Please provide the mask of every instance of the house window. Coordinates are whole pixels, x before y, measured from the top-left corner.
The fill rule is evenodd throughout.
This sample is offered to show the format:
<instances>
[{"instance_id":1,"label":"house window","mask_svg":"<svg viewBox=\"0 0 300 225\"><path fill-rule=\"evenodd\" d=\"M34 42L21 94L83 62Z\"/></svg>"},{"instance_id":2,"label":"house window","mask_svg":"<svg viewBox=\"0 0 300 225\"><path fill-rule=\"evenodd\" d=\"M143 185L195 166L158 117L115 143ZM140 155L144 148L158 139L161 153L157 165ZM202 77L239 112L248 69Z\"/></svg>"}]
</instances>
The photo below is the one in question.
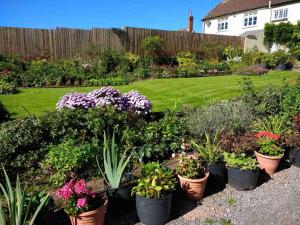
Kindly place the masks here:
<instances>
[{"instance_id":1,"label":"house window","mask_svg":"<svg viewBox=\"0 0 300 225\"><path fill-rule=\"evenodd\" d=\"M283 9L275 10L273 12L273 20L277 20L286 19L288 16L288 9L286 8L287 9Z\"/></svg>"},{"instance_id":2,"label":"house window","mask_svg":"<svg viewBox=\"0 0 300 225\"><path fill-rule=\"evenodd\" d=\"M244 15L244 26L246 27L250 26L254 26L257 25L257 13L248 13Z\"/></svg>"},{"instance_id":3,"label":"house window","mask_svg":"<svg viewBox=\"0 0 300 225\"><path fill-rule=\"evenodd\" d=\"M228 19L222 19L218 21L218 31L224 31L228 30Z\"/></svg>"}]
</instances>

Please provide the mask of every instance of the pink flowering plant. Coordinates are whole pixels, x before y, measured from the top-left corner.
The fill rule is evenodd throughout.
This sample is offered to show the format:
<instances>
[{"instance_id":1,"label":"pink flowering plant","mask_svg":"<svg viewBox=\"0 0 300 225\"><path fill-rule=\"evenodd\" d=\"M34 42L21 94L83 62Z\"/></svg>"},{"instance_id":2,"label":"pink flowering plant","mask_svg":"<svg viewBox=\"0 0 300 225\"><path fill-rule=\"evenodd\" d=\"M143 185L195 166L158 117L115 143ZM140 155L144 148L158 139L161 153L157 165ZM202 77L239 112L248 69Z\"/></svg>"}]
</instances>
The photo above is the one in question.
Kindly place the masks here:
<instances>
[{"instance_id":1,"label":"pink flowering plant","mask_svg":"<svg viewBox=\"0 0 300 225\"><path fill-rule=\"evenodd\" d=\"M91 188L88 188L84 179L77 180L75 179L71 179L70 181L66 183L63 187L59 188L56 193L57 196L62 199L64 209L68 215L72 216L76 216L81 213L94 210L100 207L102 201L101 200L99 195L98 195L94 192L92 192Z\"/></svg>"}]
</instances>

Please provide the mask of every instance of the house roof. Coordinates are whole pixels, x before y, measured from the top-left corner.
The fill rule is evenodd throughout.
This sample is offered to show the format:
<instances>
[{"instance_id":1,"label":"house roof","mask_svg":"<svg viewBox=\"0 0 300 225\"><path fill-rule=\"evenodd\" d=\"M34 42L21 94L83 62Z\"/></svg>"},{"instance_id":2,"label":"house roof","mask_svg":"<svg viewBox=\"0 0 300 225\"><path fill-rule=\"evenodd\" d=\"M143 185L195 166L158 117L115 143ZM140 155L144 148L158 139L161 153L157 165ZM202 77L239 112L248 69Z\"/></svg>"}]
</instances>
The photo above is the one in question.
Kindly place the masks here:
<instances>
[{"instance_id":1,"label":"house roof","mask_svg":"<svg viewBox=\"0 0 300 225\"><path fill-rule=\"evenodd\" d=\"M267 7L269 6L269 0L221 0L221 2L204 17L203 20L205 20L214 18L231 14L250 10ZM299 0L272 0L272 6L289 3L292 2L299 2Z\"/></svg>"}]
</instances>

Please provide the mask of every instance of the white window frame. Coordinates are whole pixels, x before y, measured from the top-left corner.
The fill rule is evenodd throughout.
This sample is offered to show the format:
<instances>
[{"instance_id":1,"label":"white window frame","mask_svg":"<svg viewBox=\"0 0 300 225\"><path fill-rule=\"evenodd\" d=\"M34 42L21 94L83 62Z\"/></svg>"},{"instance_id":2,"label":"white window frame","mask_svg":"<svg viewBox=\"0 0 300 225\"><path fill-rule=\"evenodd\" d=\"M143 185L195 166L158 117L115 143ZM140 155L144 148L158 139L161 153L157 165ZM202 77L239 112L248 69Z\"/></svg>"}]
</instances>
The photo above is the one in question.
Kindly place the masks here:
<instances>
[{"instance_id":1,"label":"white window frame","mask_svg":"<svg viewBox=\"0 0 300 225\"><path fill-rule=\"evenodd\" d=\"M288 17L288 8L281 8L283 9L279 9L273 10L273 20L276 20L274 21L278 20L287 19Z\"/></svg>"},{"instance_id":2,"label":"white window frame","mask_svg":"<svg viewBox=\"0 0 300 225\"><path fill-rule=\"evenodd\" d=\"M224 19L219 19L218 22L218 32L220 32L227 31L229 26L228 22L228 18L222 18Z\"/></svg>"},{"instance_id":3,"label":"white window frame","mask_svg":"<svg viewBox=\"0 0 300 225\"><path fill-rule=\"evenodd\" d=\"M258 20L257 12L251 12L244 14L243 26L246 27L250 27L257 26Z\"/></svg>"}]
</instances>

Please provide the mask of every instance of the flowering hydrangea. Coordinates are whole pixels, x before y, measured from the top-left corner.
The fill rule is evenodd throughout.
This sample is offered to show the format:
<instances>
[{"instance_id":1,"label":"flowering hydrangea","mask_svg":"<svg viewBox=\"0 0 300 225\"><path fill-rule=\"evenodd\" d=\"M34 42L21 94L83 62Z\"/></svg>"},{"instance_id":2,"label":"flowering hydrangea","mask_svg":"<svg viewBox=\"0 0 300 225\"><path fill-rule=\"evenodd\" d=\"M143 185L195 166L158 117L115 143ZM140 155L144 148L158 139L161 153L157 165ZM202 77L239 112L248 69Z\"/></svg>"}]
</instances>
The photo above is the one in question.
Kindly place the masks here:
<instances>
[{"instance_id":1,"label":"flowering hydrangea","mask_svg":"<svg viewBox=\"0 0 300 225\"><path fill-rule=\"evenodd\" d=\"M121 93L117 90L111 87L104 87L104 88L90 92L87 96L93 101L96 107L110 106L114 106L115 107L119 110L124 110L126 109Z\"/></svg>"},{"instance_id":2,"label":"flowering hydrangea","mask_svg":"<svg viewBox=\"0 0 300 225\"><path fill-rule=\"evenodd\" d=\"M94 107L94 101L91 100L87 95L87 94L73 92L65 95L60 99L56 105L56 108L59 110L64 108L75 109L79 108L86 109L91 108L89 107Z\"/></svg>"},{"instance_id":3,"label":"flowering hydrangea","mask_svg":"<svg viewBox=\"0 0 300 225\"><path fill-rule=\"evenodd\" d=\"M254 136L257 138L267 138L274 141L278 141L280 137L280 135L279 134L275 134L271 132L266 131L262 131L258 133Z\"/></svg>"},{"instance_id":4,"label":"flowering hydrangea","mask_svg":"<svg viewBox=\"0 0 300 225\"><path fill-rule=\"evenodd\" d=\"M126 105L128 109L128 110L132 111L137 114L148 114L150 111L152 107L151 103L146 97L142 95L137 91L133 90L123 95L123 101L127 102L123 105Z\"/></svg>"}]
</instances>

